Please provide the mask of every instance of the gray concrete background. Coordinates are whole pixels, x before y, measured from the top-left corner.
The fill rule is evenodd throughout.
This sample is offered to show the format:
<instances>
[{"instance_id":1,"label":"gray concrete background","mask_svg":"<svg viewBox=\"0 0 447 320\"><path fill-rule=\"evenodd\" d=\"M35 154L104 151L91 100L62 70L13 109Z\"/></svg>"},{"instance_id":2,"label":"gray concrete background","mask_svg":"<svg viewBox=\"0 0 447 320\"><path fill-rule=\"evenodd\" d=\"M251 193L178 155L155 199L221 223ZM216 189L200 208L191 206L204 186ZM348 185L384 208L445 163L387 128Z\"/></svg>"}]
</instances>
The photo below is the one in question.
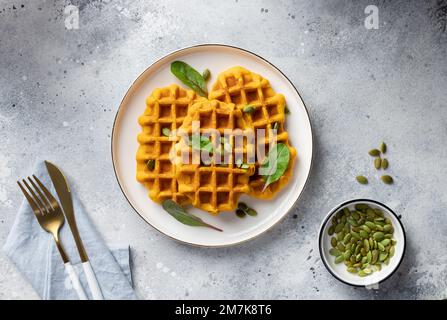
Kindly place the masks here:
<instances>
[{"instance_id":1,"label":"gray concrete background","mask_svg":"<svg viewBox=\"0 0 447 320\"><path fill-rule=\"evenodd\" d=\"M132 246L134 281L140 298L285 299L422 299L447 297L447 198L446 21L447 1L242 1L71 1L80 9L80 29L67 31L64 26L66 1L1 1L0 8L0 209L0 243L4 243L22 197L15 184L16 178L28 175L35 157L47 157L62 166L107 242L126 241ZM148 226L134 213L121 194L113 173L110 152L110 136L115 112L130 83L154 60L178 48L206 42L225 43L249 49L268 59L286 73L298 88L309 109L315 131L316 145L315 165L309 185L294 212L267 234L242 246L219 250L193 248L171 241ZM408 235L408 251L399 271L376 291L349 287L332 278L319 259L317 237L320 222L330 208L342 201L359 195L383 201L400 213ZM0 254L0 299L34 298L38 297L4 255ZM378 181L367 152L383 140L389 144L390 173L396 178L395 186L385 186ZM364 9L369 3L379 7L380 29L366 30ZM371 184L365 187L357 185L353 178L360 173L370 176Z\"/></svg>"}]
</instances>

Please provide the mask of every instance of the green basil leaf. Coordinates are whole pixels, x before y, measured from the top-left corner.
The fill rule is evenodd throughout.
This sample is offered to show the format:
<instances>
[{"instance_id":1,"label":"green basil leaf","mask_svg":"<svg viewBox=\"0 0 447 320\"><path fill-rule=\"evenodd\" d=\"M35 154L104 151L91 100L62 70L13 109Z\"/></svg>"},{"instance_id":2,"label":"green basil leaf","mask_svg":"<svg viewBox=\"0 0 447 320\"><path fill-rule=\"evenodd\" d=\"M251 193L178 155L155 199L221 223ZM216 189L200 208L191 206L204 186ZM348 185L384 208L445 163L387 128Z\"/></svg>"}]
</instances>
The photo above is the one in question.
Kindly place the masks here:
<instances>
[{"instance_id":1,"label":"green basil leaf","mask_svg":"<svg viewBox=\"0 0 447 320\"><path fill-rule=\"evenodd\" d=\"M179 61L174 61L171 65L171 72L184 84L192 89L200 95L206 97L208 93L207 91L206 82L202 75L197 71L185 62Z\"/></svg>"},{"instance_id":2,"label":"green basil leaf","mask_svg":"<svg viewBox=\"0 0 447 320\"><path fill-rule=\"evenodd\" d=\"M290 152L287 146L283 143L278 143L280 144L275 145L276 153L276 158L275 156L275 152L271 152L275 149L271 149L265 160L261 166L261 168L270 168L268 174L263 176L265 181L265 186L264 184L263 192L267 187L268 185L279 180L286 170L288 166L290 158ZM274 165L276 162L276 166Z\"/></svg>"},{"instance_id":3,"label":"green basil leaf","mask_svg":"<svg viewBox=\"0 0 447 320\"><path fill-rule=\"evenodd\" d=\"M163 201L162 206L164 209L166 211L177 220L182 223L186 225L193 226L201 226L206 227L222 232L223 230L213 226L205 222L200 218L193 215L187 212L178 204L174 201L170 199Z\"/></svg>"}]
</instances>

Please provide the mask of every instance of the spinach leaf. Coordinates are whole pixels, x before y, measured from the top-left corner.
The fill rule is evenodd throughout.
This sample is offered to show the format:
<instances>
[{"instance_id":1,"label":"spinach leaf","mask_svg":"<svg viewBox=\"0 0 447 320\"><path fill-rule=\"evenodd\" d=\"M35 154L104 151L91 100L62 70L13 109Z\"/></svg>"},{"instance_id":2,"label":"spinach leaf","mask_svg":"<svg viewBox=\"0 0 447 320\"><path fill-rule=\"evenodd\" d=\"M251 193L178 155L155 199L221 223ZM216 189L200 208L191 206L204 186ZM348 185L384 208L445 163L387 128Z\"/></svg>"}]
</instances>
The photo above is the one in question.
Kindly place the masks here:
<instances>
[{"instance_id":1,"label":"spinach leaf","mask_svg":"<svg viewBox=\"0 0 447 320\"><path fill-rule=\"evenodd\" d=\"M207 91L206 82L202 75L197 71L185 62L179 61L174 61L171 65L171 71L181 82L195 91L200 95L206 97L208 93Z\"/></svg>"},{"instance_id":2,"label":"spinach leaf","mask_svg":"<svg viewBox=\"0 0 447 320\"><path fill-rule=\"evenodd\" d=\"M163 201L162 206L170 215L180 222L186 225L193 226L201 226L206 227L222 232L223 230L213 226L205 222L200 218L193 215L185 211L183 207L182 207L174 201L170 199Z\"/></svg>"},{"instance_id":3,"label":"spinach leaf","mask_svg":"<svg viewBox=\"0 0 447 320\"><path fill-rule=\"evenodd\" d=\"M283 143L279 143L272 148L264 161L261 166L264 170L268 170L267 174L263 176L265 183L264 187L262 191L266 189L268 185L279 180L286 170L288 166L290 158L290 152L287 146Z\"/></svg>"}]
</instances>

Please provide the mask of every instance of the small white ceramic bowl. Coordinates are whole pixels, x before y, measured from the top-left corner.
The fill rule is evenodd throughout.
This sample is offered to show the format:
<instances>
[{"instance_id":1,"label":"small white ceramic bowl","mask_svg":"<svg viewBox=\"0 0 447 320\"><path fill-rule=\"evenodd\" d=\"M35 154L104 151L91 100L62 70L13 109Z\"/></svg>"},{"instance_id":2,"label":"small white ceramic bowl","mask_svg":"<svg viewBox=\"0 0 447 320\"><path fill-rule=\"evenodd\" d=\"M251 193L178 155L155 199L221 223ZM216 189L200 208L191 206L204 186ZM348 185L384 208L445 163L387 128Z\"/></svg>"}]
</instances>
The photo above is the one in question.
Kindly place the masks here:
<instances>
[{"instance_id":1,"label":"small white ceramic bowl","mask_svg":"<svg viewBox=\"0 0 447 320\"><path fill-rule=\"evenodd\" d=\"M322 261L330 273L341 282L354 286L363 287L372 287L377 284L386 280L397 270L403 258L405 250L406 242L405 232L402 224L397 216L392 210L382 203L373 200L365 199L355 199L344 202L332 209L326 217L321 225L319 237L319 248ZM356 204L366 204L373 208L381 209L384 213L385 218L391 219L394 229L394 237L397 241L394 255L390 260L388 265L382 264L382 271L376 271L365 277L361 277L355 274L348 273L345 263L335 264L335 258L328 253L331 248L331 237L328 233L328 230L331 225L331 220L334 215L347 206L351 211Z\"/></svg>"}]
</instances>

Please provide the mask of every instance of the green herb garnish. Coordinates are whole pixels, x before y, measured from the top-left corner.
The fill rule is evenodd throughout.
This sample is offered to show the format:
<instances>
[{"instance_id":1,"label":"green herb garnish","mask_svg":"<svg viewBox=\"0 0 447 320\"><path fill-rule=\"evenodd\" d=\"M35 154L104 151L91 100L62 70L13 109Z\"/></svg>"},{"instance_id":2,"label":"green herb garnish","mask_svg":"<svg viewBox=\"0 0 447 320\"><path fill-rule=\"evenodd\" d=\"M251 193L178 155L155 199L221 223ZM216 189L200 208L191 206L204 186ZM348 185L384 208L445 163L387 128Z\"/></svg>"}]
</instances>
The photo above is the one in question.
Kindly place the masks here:
<instances>
[{"instance_id":1,"label":"green herb garnish","mask_svg":"<svg viewBox=\"0 0 447 320\"><path fill-rule=\"evenodd\" d=\"M285 107L284 111L286 115L290 115L291 114L290 110L286 104Z\"/></svg>"},{"instance_id":2,"label":"green herb garnish","mask_svg":"<svg viewBox=\"0 0 447 320\"><path fill-rule=\"evenodd\" d=\"M206 151L210 153L214 151L213 145L211 141L206 137L201 135L199 139L195 139L192 137L190 138L189 143L189 144L193 149L201 151Z\"/></svg>"},{"instance_id":3,"label":"green herb garnish","mask_svg":"<svg viewBox=\"0 0 447 320\"><path fill-rule=\"evenodd\" d=\"M262 169L269 170L267 174L263 176L265 183L264 187L262 191L264 191L267 187L267 186L276 181L279 180L286 170L288 166L290 158L290 152L288 147L283 143L279 143L271 150L261 166Z\"/></svg>"},{"instance_id":4,"label":"green herb garnish","mask_svg":"<svg viewBox=\"0 0 447 320\"><path fill-rule=\"evenodd\" d=\"M203 76L196 70L186 63L181 61L174 61L171 65L171 72L184 84L192 89L200 95L206 97L208 93L207 91L206 82Z\"/></svg>"},{"instance_id":5,"label":"green herb garnish","mask_svg":"<svg viewBox=\"0 0 447 320\"><path fill-rule=\"evenodd\" d=\"M239 204L238 202L238 207L236 211L236 215L241 218L245 217L247 215L252 216L256 216L257 214L257 212L253 209L247 206L245 203L241 202Z\"/></svg>"},{"instance_id":6,"label":"green herb garnish","mask_svg":"<svg viewBox=\"0 0 447 320\"><path fill-rule=\"evenodd\" d=\"M182 207L174 201L170 199L163 201L162 206L164 209L166 211L177 220L182 223L186 225L193 226L199 226L206 227L222 232L223 230L213 226L205 222L200 218L193 215L185 211L183 207Z\"/></svg>"},{"instance_id":7,"label":"green herb garnish","mask_svg":"<svg viewBox=\"0 0 447 320\"><path fill-rule=\"evenodd\" d=\"M250 105L246 105L243 109L243 112L246 113L250 114L254 112L255 108L254 107Z\"/></svg>"},{"instance_id":8,"label":"green herb garnish","mask_svg":"<svg viewBox=\"0 0 447 320\"><path fill-rule=\"evenodd\" d=\"M166 127L162 129L162 134L167 137L170 137L171 133L171 130L168 128Z\"/></svg>"},{"instance_id":9,"label":"green herb garnish","mask_svg":"<svg viewBox=\"0 0 447 320\"><path fill-rule=\"evenodd\" d=\"M155 166L155 160L153 159L149 159L146 164L147 168L151 171L154 170Z\"/></svg>"}]
</instances>

